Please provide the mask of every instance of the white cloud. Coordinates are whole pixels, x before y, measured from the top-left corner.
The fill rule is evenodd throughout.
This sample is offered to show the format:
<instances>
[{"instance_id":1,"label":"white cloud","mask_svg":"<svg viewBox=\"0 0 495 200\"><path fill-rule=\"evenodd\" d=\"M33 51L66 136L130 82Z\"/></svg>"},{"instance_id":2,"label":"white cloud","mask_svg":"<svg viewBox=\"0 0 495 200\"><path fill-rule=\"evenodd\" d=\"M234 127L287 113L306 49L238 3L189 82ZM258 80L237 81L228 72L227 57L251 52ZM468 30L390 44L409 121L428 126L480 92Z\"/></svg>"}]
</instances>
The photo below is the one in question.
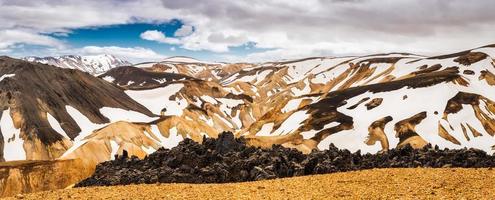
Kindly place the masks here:
<instances>
[{"instance_id":1,"label":"white cloud","mask_svg":"<svg viewBox=\"0 0 495 200\"><path fill-rule=\"evenodd\" d=\"M193 33L194 30L193 26L187 25L182 25L181 28L177 29L177 30L174 34L174 36L178 37L182 37L187 36Z\"/></svg>"},{"instance_id":2,"label":"white cloud","mask_svg":"<svg viewBox=\"0 0 495 200\"><path fill-rule=\"evenodd\" d=\"M180 18L196 29L191 35L181 38L182 48L193 50L207 50L224 53L231 47L238 46L248 41L256 43L255 47L266 48L271 50L238 57L242 59L261 60L280 59L290 57L347 55L394 52L407 52L430 55L454 52L488 44L495 43L493 36L495 29L495 13L489 9L495 6L495 1L474 0L470 1L456 0L446 1L436 0L421 2L413 0L396 1L392 0L331 0L327 1L315 0L260 0L242 1L214 0L203 2L188 0L177 1L171 0L162 0L164 8L181 13Z\"/></svg>"},{"instance_id":3,"label":"white cloud","mask_svg":"<svg viewBox=\"0 0 495 200\"><path fill-rule=\"evenodd\" d=\"M42 34L56 32L65 33L74 28L89 27L137 22L166 22L172 19L180 19L186 25L182 27L171 37L166 37L161 31L149 32L143 37L154 41L171 44L190 50L206 50L228 54L229 48L241 45L247 41L254 42L256 47L271 49L265 52L259 52L239 57L244 59L265 60L293 57L308 56L376 53L394 51L410 52L429 55L467 49L488 44L495 43L493 36L495 32L495 14L492 10L495 5L495 1L477 0L468 1L462 0L434 0L428 1L406 0L307 0L303 1L295 0L211 0L207 1L185 0L159 0L111 1L89 0L84 1L46 0L33 1L29 0L5 1L0 0L0 31L11 30L22 30L38 37L25 37L26 39L11 38L7 40L0 40L0 45L7 46L20 43L37 43L43 45L58 46L61 42Z\"/></svg>"},{"instance_id":4,"label":"white cloud","mask_svg":"<svg viewBox=\"0 0 495 200\"><path fill-rule=\"evenodd\" d=\"M0 0L0 33L0 46L10 46L21 43L54 47L61 47L63 42L53 37L48 36L44 33L57 33L57 35L63 35L69 33L72 29L86 27L92 27L139 22L167 22L177 16L176 12L165 9L159 0L133 1L109 1L89 0L85 1L65 0L41 0L37 1L25 0L8 1ZM15 37L10 37L12 34L1 33L5 31L17 32L22 34L14 34Z\"/></svg>"},{"instance_id":5,"label":"white cloud","mask_svg":"<svg viewBox=\"0 0 495 200\"><path fill-rule=\"evenodd\" d=\"M145 40L154 41L162 43L171 44L180 44L181 42L179 39L170 37L166 37L164 33L160 31L156 30L149 30L140 34L140 37Z\"/></svg>"},{"instance_id":6,"label":"white cloud","mask_svg":"<svg viewBox=\"0 0 495 200\"><path fill-rule=\"evenodd\" d=\"M0 49L6 49L15 45L24 43L28 44L45 46L62 48L64 45L62 42L51 37L34 33L28 31L18 30L0 30Z\"/></svg>"},{"instance_id":7,"label":"white cloud","mask_svg":"<svg viewBox=\"0 0 495 200\"><path fill-rule=\"evenodd\" d=\"M77 52L82 55L91 55L110 54L127 60L134 63L146 61L157 61L166 58L167 56L159 54L150 49L139 47L128 48L115 46L87 46L80 49L72 50L75 52Z\"/></svg>"},{"instance_id":8,"label":"white cloud","mask_svg":"<svg viewBox=\"0 0 495 200\"><path fill-rule=\"evenodd\" d=\"M210 35L206 34L191 34L187 36L178 38L172 37L167 37L163 32L156 30L148 30L140 34L140 37L145 40L154 41L161 43L167 44L180 45L180 47L185 49L197 51L198 50L208 50L214 52L228 52L230 47L234 46L238 46L248 41L243 37L229 36L225 36L222 34L219 35L217 34Z\"/></svg>"}]
</instances>

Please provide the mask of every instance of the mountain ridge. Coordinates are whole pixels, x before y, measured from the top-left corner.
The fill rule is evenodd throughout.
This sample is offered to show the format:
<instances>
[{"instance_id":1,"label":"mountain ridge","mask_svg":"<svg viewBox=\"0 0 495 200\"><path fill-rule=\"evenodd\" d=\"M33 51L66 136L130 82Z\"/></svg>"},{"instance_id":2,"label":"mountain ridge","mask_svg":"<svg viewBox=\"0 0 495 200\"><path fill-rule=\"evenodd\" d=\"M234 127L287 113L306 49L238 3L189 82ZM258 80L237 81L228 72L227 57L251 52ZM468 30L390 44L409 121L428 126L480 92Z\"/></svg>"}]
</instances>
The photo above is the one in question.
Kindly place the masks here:
<instances>
[{"instance_id":1,"label":"mountain ridge","mask_svg":"<svg viewBox=\"0 0 495 200\"><path fill-rule=\"evenodd\" d=\"M91 170L99 163L115 159L115 155L129 154L142 160L162 147L171 148L188 138L201 144L206 138L217 138L219 133L226 131L234 133L235 137L245 137L246 145L266 149L280 145L307 154L315 150L325 150L331 145L349 152L376 153L409 146L420 150L429 143L443 149L477 148L489 154L495 152L495 79L495 46L488 46L440 56L426 57L404 54L379 54L356 57L314 57L278 62L254 63L213 63L151 62L130 66L117 67L96 76L73 69L64 69L53 66L4 57L0 57L0 124L2 155L5 161L20 160L57 160L80 159L83 167Z\"/></svg>"},{"instance_id":2,"label":"mountain ridge","mask_svg":"<svg viewBox=\"0 0 495 200\"><path fill-rule=\"evenodd\" d=\"M112 55L104 54L99 55L87 56L71 55L67 55L52 57L37 57L33 56L21 58L24 60L32 62L38 62L44 64L48 64L63 68L76 69L93 74L98 74L103 73L113 68L121 66L128 66L132 65L130 62L120 59Z\"/></svg>"},{"instance_id":3,"label":"mountain ridge","mask_svg":"<svg viewBox=\"0 0 495 200\"><path fill-rule=\"evenodd\" d=\"M493 94L488 92L493 87L495 78L494 49L489 45L483 47L441 56L425 57L409 54L378 54L356 57L312 57L281 62L271 62L252 64L162 62L153 62L115 68L97 76L123 91L134 101L151 111L148 115L156 118L145 121L125 121L117 124L115 120L103 126L90 125L99 129L87 129L84 137L72 142L103 142L112 150L94 159L92 163L110 159L112 152L121 152L129 145L141 146L141 150L133 151L142 156L144 152L150 152L158 146L180 138L192 138L196 141L201 141L203 136L216 137L218 132L229 131L246 138L248 144L268 148L274 143L308 152L315 148L324 149L329 142L333 142L340 148L370 152L385 151L398 145L408 144L419 147L427 143L438 143L443 149L466 146L477 147L490 152L494 144L482 140L490 141L495 126L493 110ZM76 146L71 148L84 148L74 153L64 153L64 157L71 158L81 156L80 152L91 152L91 145ZM130 135L149 138L151 142L133 144ZM426 97L435 102L428 107L417 103ZM119 133L110 132L104 127L127 128ZM401 113L391 111L400 104L408 104ZM3 81L12 79L10 72L5 72ZM463 116L469 121L463 121L456 116ZM443 91L427 95L428 91ZM369 113L364 118L357 113ZM456 106L455 112L449 106Z\"/></svg>"}]
</instances>

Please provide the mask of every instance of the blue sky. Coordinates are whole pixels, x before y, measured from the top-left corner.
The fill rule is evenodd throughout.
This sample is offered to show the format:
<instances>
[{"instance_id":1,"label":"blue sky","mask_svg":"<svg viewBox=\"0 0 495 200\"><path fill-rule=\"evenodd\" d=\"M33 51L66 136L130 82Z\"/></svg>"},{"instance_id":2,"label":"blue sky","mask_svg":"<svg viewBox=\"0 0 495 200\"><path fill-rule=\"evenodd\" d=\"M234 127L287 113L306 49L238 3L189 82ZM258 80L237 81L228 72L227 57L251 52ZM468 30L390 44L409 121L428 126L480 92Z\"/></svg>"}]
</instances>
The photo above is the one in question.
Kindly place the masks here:
<instances>
[{"instance_id":1,"label":"blue sky","mask_svg":"<svg viewBox=\"0 0 495 200\"><path fill-rule=\"evenodd\" d=\"M15 57L31 56L84 55L111 54L133 62L154 61L177 55L194 57L198 59L213 61L245 62L257 62L318 56L339 56L360 55L395 52L405 52L431 56L465 50L495 43L495 14L492 10L495 6L495 1L477 0L433 0L429 1L409 0L306 0L302 1L298 0L210 0L206 1L190 0L40 0L0 0L0 54Z\"/></svg>"},{"instance_id":2,"label":"blue sky","mask_svg":"<svg viewBox=\"0 0 495 200\"><path fill-rule=\"evenodd\" d=\"M50 33L45 35L55 38L64 43L66 49L80 49L89 46L111 46L125 48L132 48L137 47L149 49L164 57L177 56L188 56L202 60L221 61L227 59L232 56L241 56L256 52L262 52L269 49L260 48L256 48L254 43L249 41L241 45L229 47L227 52L214 52L206 50L190 50L182 48L179 44L173 44L161 43L156 41L143 39L141 36L142 33L150 30L155 30L163 33L166 37L175 38L181 38L174 35L184 24L181 20L173 19L169 21L157 23L140 23L120 24L103 26L76 28L63 33ZM48 53L43 45L21 45L16 47L14 52L20 57L25 56L41 56L52 55L49 50ZM150 60L143 60L139 59L127 58L135 63ZM54 56L66 54L71 54L71 52L62 53L58 52Z\"/></svg>"}]
</instances>

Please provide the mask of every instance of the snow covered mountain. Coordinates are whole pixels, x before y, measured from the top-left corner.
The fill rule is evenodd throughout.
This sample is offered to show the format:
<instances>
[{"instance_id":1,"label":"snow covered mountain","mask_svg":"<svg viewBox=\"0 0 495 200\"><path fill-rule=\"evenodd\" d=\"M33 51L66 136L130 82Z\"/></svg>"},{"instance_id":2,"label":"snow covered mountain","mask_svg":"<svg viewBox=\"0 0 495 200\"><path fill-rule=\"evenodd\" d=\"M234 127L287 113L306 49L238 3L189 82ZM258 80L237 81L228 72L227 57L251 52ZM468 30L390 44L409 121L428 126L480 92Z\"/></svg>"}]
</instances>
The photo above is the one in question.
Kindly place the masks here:
<instances>
[{"instance_id":1,"label":"snow covered mountain","mask_svg":"<svg viewBox=\"0 0 495 200\"><path fill-rule=\"evenodd\" d=\"M296 148L304 152L326 148L333 142L337 147L374 153L409 144L418 148L428 143L444 148L475 147L491 153L495 144L495 44L483 47L452 54L432 57L426 57L408 54L383 54L355 57L316 57L279 62L255 63L209 63L187 58L174 58L155 63L146 63L113 69L96 77L70 70L35 64L4 57L0 61L1 90L0 97L0 108L4 109L0 117L3 140L3 156L5 160L28 159L83 159L86 164L91 165L113 158L114 153L121 154L124 150L141 158L162 146L170 148L186 137L201 142L204 136L215 137L222 131L232 131L238 136L246 136L248 144L268 148L275 144ZM24 87L19 80L31 80L32 84ZM8 152L22 152L23 156ZM56 80L45 83L40 80Z\"/></svg>"},{"instance_id":2,"label":"snow covered mountain","mask_svg":"<svg viewBox=\"0 0 495 200\"><path fill-rule=\"evenodd\" d=\"M76 69L93 74L99 74L120 66L129 66L133 64L118 58L112 55L102 54L104 55L87 56L83 56L69 55L57 57L26 57L22 59L32 62L39 62L39 63L52 65L63 68Z\"/></svg>"},{"instance_id":3,"label":"snow covered mountain","mask_svg":"<svg viewBox=\"0 0 495 200\"><path fill-rule=\"evenodd\" d=\"M385 54L355 57L316 57L290 61L255 64L246 64L217 77L213 74L203 77L198 76L193 69L200 67L211 71L216 67L194 63L185 64L172 62L150 63L141 68L146 71L186 74L200 80L185 79L169 81L152 87L145 87L146 83L154 81L142 79L130 85L124 85L129 95L155 113L167 116L161 122L160 134L195 138L200 142L203 135L214 137L224 129L246 137L249 143L256 146L269 147L274 143L308 152L316 148L325 150L331 142L341 148L373 153L408 144L418 148L430 143L445 148L475 147L493 153L495 129L494 87L495 83L495 46L491 45L448 55L426 57L409 54ZM117 84L127 83L125 76L115 73L100 75ZM240 64L221 64L218 69L227 69Z\"/></svg>"},{"instance_id":4,"label":"snow covered mountain","mask_svg":"<svg viewBox=\"0 0 495 200\"><path fill-rule=\"evenodd\" d=\"M58 158L73 146L74 141L82 140L85 135L107 123L122 120L134 121L139 120L153 120L153 114L140 104L131 99L122 89L103 80L78 70L57 68L57 67L5 57L0 57L0 109L0 131L1 135L0 146L0 160L4 161L17 160L48 160Z\"/></svg>"},{"instance_id":5,"label":"snow covered mountain","mask_svg":"<svg viewBox=\"0 0 495 200\"><path fill-rule=\"evenodd\" d=\"M234 63L236 64L227 63L213 62L201 61L193 58L180 56L176 56L165 59L160 62L151 62L141 63L134 65L136 67L146 69L150 71L173 73L186 75L192 77L210 81L215 81L217 82L222 79L226 76L238 71L243 68L252 67L256 64L244 63Z\"/></svg>"},{"instance_id":6,"label":"snow covered mountain","mask_svg":"<svg viewBox=\"0 0 495 200\"><path fill-rule=\"evenodd\" d=\"M495 44L447 55L428 57L406 54L383 54L354 57L315 57L280 62L254 63L210 63L182 57L170 58L161 62L147 63L110 69L96 77L73 69L66 69L0 56L0 161L29 160L30 164L50 168L55 165L74 170L66 176L77 177L89 175L98 163L112 159L125 150L130 154L142 158L161 147L170 148L175 146L184 138L190 138L200 143L204 137L217 137L220 132L229 131L244 137L249 145L269 148L275 143L307 153L314 149L325 149L332 143L339 148L374 153L409 144L418 149L430 142L442 148L457 148L472 147L493 153L495 142ZM21 180L31 180L31 174L22 174L11 182L16 185ZM42 182L56 177L36 177ZM53 160L49 164L40 160ZM35 187L26 183L25 188ZM67 185L51 185L59 188ZM13 167L19 162L10 162Z\"/></svg>"}]
</instances>

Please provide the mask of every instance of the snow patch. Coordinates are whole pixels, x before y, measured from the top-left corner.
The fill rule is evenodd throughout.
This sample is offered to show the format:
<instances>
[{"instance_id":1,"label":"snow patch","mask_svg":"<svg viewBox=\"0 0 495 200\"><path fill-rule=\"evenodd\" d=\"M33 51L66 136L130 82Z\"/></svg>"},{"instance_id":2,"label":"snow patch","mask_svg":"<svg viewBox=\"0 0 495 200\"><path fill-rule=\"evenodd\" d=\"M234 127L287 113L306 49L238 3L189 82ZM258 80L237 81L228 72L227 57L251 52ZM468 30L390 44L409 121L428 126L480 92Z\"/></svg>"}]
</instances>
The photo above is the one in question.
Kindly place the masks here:
<instances>
[{"instance_id":1,"label":"snow patch","mask_svg":"<svg viewBox=\"0 0 495 200\"><path fill-rule=\"evenodd\" d=\"M24 141L20 136L20 130L14 126L13 120L10 115L10 109L6 109L8 110L4 110L1 116L0 123L1 124L0 129L3 136L4 142L3 154L5 161L22 160L26 160L26 153L23 147Z\"/></svg>"},{"instance_id":2,"label":"snow patch","mask_svg":"<svg viewBox=\"0 0 495 200\"><path fill-rule=\"evenodd\" d=\"M274 123L267 123L265 124L264 124L260 130L254 135L258 136L271 136L271 132L273 129Z\"/></svg>"},{"instance_id":3,"label":"snow patch","mask_svg":"<svg viewBox=\"0 0 495 200\"><path fill-rule=\"evenodd\" d=\"M301 124L303 121L309 117L309 114L305 113L308 111L297 111L288 117L274 133L273 131L273 135L285 135L296 130Z\"/></svg>"},{"instance_id":4,"label":"snow patch","mask_svg":"<svg viewBox=\"0 0 495 200\"><path fill-rule=\"evenodd\" d=\"M131 90L125 91L127 95L136 101L143 105L155 114L160 114L163 108L167 109L164 114L167 115L175 115L179 116L182 115L182 110L186 108L188 104L185 99L177 101L169 100L170 96L174 95L181 90L185 86L182 84L171 84L164 87L148 90Z\"/></svg>"},{"instance_id":5,"label":"snow patch","mask_svg":"<svg viewBox=\"0 0 495 200\"><path fill-rule=\"evenodd\" d=\"M110 160L114 160L114 154L115 156L118 152L119 146L117 142L113 140L110 140L111 151L110 156Z\"/></svg>"},{"instance_id":6,"label":"snow patch","mask_svg":"<svg viewBox=\"0 0 495 200\"><path fill-rule=\"evenodd\" d=\"M126 121L135 122L149 122L158 119L158 117L150 117L141 113L134 111L126 110L119 108L104 107L100 109L100 112L105 116L110 119L111 122L122 121L122 120Z\"/></svg>"},{"instance_id":7,"label":"snow patch","mask_svg":"<svg viewBox=\"0 0 495 200\"><path fill-rule=\"evenodd\" d=\"M102 78L104 80L108 82L109 82L113 83L115 80L115 78L111 76L106 76Z\"/></svg>"},{"instance_id":8,"label":"snow patch","mask_svg":"<svg viewBox=\"0 0 495 200\"><path fill-rule=\"evenodd\" d=\"M49 123L51 127L61 135L66 138L69 139L70 139L68 135L66 133L61 127L60 123L49 113L47 111L47 118Z\"/></svg>"}]
</instances>

